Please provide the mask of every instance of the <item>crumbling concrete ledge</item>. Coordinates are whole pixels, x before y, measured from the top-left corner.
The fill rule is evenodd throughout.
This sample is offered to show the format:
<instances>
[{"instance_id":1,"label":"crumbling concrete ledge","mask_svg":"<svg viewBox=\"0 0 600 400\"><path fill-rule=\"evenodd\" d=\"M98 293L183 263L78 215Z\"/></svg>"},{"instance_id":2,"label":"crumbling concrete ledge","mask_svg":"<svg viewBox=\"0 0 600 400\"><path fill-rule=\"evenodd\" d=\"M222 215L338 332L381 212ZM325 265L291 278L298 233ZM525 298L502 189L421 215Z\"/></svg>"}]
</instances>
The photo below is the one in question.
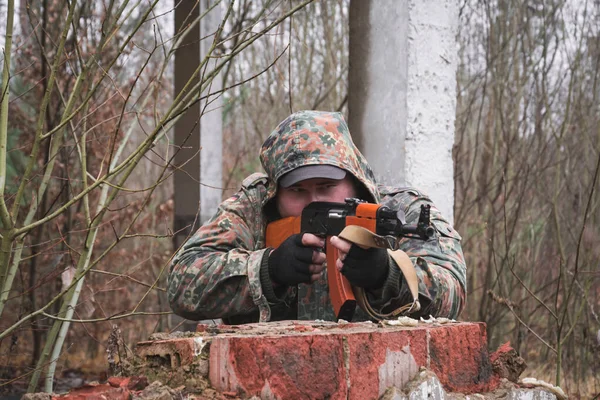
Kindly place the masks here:
<instances>
[{"instance_id":1,"label":"crumbling concrete ledge","mask_svg":"<svg viewBox=\"0 0 600 400\"><path fill-rule=\"evenodd\" d=\"M313 321L285 321L234 326L199 325L199 331L192 337L173 337L138 343L136 353L145 364L175 370L188 369L207 378L213 388L221 392L244 397L310 399L326 398L333 399L378 399L390 387L402 388L418 374L421 367L425 367L436 375L446 391L468 394L494 391L500 383L500 377L494 374L487 349L486 329L484 323L418 323L412 326L374 324L369 322L353 323L340 323Z\"/></svg>"}]
</instances>

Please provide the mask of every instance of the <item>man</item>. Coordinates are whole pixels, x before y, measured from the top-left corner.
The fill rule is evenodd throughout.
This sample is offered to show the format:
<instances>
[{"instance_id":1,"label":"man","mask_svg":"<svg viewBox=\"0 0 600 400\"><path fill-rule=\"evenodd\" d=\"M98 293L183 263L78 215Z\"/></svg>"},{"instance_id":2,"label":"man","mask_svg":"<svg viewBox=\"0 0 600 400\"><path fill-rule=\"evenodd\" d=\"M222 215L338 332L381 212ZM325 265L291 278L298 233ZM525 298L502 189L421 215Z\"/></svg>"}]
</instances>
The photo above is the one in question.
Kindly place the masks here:
<instances>
[{"instance_id":1,"label":"man","mask_svg":"<svg viewBox=\"0 0 600 400\"><path fill-rule=\"evenodd\" d=\"M182 247L172 262L168 283L168 298L175 313L192 320L222 318L228 323L256 322L260 320L315 319L315 315L334 318L326 288L324 239L308 233L291 236L276 249L265 248L265 231L268 223L287 216L299 216L305 206L314 201L344 202L345 198L354 197L405 211L407 224L415 224L422 204L431 204L431 221L437 232L431 240L403 239L400 247L410 258L418 275L420 310L410 315L416 317L429 315L456 318L464 306L466 287L466 268L458 234L432 204L429 198L415 189L378 186L371 168L353 143L347 126L341 114L315 111L302 111L293 114L278 125L262 145L260 159L266 174L253 174L244 180L240 191L222 203L215 216L197 231ZM406 282L398 266L385 249L364 249L335 236L330 242L340 251L335 267L355 286L364 288L368 302L376 311L387 313L410 303L412 298Z\"/></svg>"}]
</instances>

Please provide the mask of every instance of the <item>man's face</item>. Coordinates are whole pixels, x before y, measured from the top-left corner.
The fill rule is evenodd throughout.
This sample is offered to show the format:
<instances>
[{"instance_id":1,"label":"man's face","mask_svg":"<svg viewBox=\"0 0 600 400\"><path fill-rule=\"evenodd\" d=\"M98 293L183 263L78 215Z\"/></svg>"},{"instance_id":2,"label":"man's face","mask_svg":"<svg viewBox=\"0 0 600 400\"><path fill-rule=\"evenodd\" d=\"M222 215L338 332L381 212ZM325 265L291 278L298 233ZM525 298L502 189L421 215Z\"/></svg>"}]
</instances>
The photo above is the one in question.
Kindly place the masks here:
<instances>
[{"instance_id":1,"label":"man's face","mask_svg":"<svg viewBox=\"0 0 600 400\"><path fill-rule=\"evenodd\" d=\"M347 198L356 197L356 190L354 186L352 178L347 174L345 178L340 180L336 180L324 178L317 178L304 180L286 188L279 186L276 198L276 205L281 217L300 216L305 206L314 201L343 202Z\"/></svg>"}]
</instances>

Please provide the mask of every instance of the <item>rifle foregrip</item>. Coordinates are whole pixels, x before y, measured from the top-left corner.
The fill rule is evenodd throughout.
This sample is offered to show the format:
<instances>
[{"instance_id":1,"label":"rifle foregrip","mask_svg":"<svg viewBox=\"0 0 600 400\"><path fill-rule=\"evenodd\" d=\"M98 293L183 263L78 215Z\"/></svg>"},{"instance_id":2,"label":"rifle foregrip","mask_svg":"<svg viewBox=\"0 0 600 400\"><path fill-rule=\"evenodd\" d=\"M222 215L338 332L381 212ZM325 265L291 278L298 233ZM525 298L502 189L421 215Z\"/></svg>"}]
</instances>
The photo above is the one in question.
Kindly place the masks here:
<instances>
[{"instance_id":1,"label":"rifle foregrip","mask_svg":"<svg viewBox=\"0 0 600 400\"><path fill-rule=\"evenodd\" d=\"M327 237L326 251L327 263L327 273L329 289L330 299L337 319L343 319L347 321L351 321L356 307L356 300L350 283L336 268L336 262L338 258L338 249L336 248L330 243L331 237Z\"/></svg>"}]
</instances>

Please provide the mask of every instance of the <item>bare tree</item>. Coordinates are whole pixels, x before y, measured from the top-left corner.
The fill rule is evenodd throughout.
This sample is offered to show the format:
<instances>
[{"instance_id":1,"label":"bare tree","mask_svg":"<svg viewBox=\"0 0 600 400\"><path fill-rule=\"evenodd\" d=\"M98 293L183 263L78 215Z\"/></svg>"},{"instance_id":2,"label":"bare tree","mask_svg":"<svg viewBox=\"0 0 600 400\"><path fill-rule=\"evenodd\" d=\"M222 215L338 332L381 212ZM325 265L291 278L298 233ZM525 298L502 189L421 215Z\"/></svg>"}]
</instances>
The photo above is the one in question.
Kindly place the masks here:
<instances>
[{"instance_id":1,"label":"bare tree","mask_svg":"<svg viewBox=\"0 0 600 400\"><path fill-rule=\"evenodd\" d=\"M575 4L562 1L538 2L501 1L480 3L465 1L461 9L461 63L458 74L457 142L454 155L456 163L456 225L465 235L465 246L469 269L469 297L468 318L486 321L493 345L512 337L516 346L541 371L544 364L555 371L555 382L565 384L574 393L580 390L579 385L598 378L598 364L594 357L594 337L600 326L598 318L598 273L593 271L600 259L594 244L600 234L598 203L600 148L598 125L598 10L597 4L587 3ZM563 369L565 361L575 368Z\"/></svg>"},{"instance_id":2,"label":"bare tree","mask_svg":"<svg viewBox=\"0 0 600 400\"><path fill-rule=\"evenodd\" d=\"M2 364L8 365L17 344L29 327L33 330L35 368L24 375L31 375L29 391L36 390L42 371L46 370L44 390L51 392L56 368L73 323L87 334L102 341L110 331L110 320L140 318L168 314L167 306L154 301L164 279L164 270L173 251L170 247L171 204L169 200L169 178L176 166L172 162L175 150L169 143L170 128L191 107L196 106L216 75L257 40L276 29L288 18L311 2L306 1L273 10L269 19L260 25L246 19L227 35L222 34L235 6L234 2L213 2L214 6L224 7L225 17L214 35L199 40L211 41L210 50L204 60L199 60L195 74L201 77L195 84L192 78L181 92L165 96L171 86L170 65L174 52L193 26L205 15L189 20L182 30L172 33L165 31L159 20L173 10L158 7L158 1L63 2L44 0L30 2L21 18L27 36L14 36L15 2L7 1L6 43L3 61L0 107L0 210L0 335ZM46 325L48 329L43 346L39 332ZM222 96L219 91L206 96ZM269 1L261 6L269 10Z\"/></svg>"},{"instance_id":3,"label":"bare tree","mask_svg":"<svg viewBox=\"0 0 600 400\"><path fill-rule=\"evenodd\" d=\"M262 170L257 157L260 146L277 123L293 112L305 109L316 109L346 112L348 57L348 0L317 2L297 13L284 24L279 25L274 35L265 36L259 40L246 52L231 63L228 72L224 77L224 87L243 81L266 68L276 59L272 67L255 79L226 93L224 97L224 136L224 153L229 154L224 159L224 180L225 196L236 190L243 178L253 172ZM255 2L244 0L234 14L239 18L256 13ZM265 12L265 20L260 23L262 27L270 18L273 9ZM281 5L275 4L275 9Z\"/></svg>"}]
</instances>

